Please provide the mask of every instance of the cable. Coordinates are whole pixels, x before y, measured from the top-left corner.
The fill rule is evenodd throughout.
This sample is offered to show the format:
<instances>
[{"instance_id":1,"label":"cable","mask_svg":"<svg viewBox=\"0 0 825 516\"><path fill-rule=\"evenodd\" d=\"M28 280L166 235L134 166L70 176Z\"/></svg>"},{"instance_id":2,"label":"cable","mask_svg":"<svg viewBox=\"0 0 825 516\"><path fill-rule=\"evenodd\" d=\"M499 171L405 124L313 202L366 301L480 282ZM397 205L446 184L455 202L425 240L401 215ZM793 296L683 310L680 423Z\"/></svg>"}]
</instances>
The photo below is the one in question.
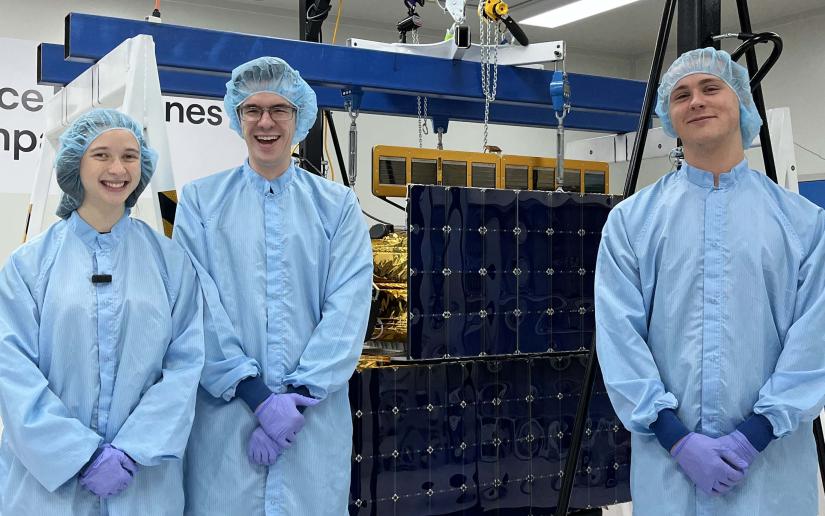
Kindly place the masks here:
<instances>
[{"instance_id":1,"label":"cable","mask_svg":"<svg viewBox=\"0 0 825 516\"><path fill-rule=\"evenodd\" d=\"M824 161L825 161L825 157L824 157L820 154L794 141L794 145L816 156Z\"/></svg>"},{"instance_id":2,"label":"cable","mask_svg":"<svg viewBox=\"0 0 825 516\"><path fill-rule=\"evenodd\" d=\"M313 3L307 8L306 19L308 21L324 21L331 9L331 6L327 6L324 10L318 11L317 3Z\"/></svg>"},{"instance_id":3,"label":"cable","mask_svg":"<svg viewBox=\"0 0 825 516\"><path fill-rule=\"evenodd\" d=\"M300 155L294 152L292 155L293 158L297 158L299 163L301 167L306 167L307 165L313 169L317 175L323 177L323 173L309 160L300 157Z\"/></svg>"},{"instance_id":4,"label":"cable","mask_svg":"<svg viewBox=\"0 0 825 516\"><path fill-rule=\"evenodd\" d=\"M335 149L339 167L341 170L342 181L345 186L350 187L350 185L346 167L337 134L334 121L329 110L325 110L324 113L325 118L330 129L330 132Z\"/></svg>"},{"instance_id":5,"label":"cable","mask_svg":"<svg viewBox=\"0 0 825 516\"><path fill-rule=\"evenodd\" d=\"M155 0L154 4L154 8L150 17L146 17L147 21L158 22L160 22L161 17L160 8L160 0Z\"/></svg>"},{"instance_id":6,"label":"cable","mask_svg":"<svg viewBox=\"0 0 825 516\"><path fill-rule=\"evenodd\" d=\"M335 182L335 172L328 148L327 133L329 128L329 124L326 120L329 111L324 111L325 121L323 128L323 145L326 158L330 168L330 179ZM335 44L340 21L341 14L343 9L343 0L339 0L338 4L338 8L331 44ZM342 171L342 176L346 172Z\"/></svg>"},{"instance_id":7,"label":"cable","mask_svg":"<svg viewBox=\"0 0 825 516\"><path fill-rule=\"evenodd\" d=\"M383 196L379 196L378 198L385 202L402 211L406 213L406 209L402 206L392 201Z\"/></svg>"},{"instance_id":8,"label":"cable","mask_svg":"<svg viewBox=\"0 0 825 516\"><path fill-rule=\"evenodd\" d=\"M370 214L365 210L362 207L362 213L371 219L386 225L393 225L391 224Z\"/></svg>"},{"instance_id":9,"label":"cable","mask_svg":"<svg viewBox=\"0 0 825 516\"><path fill-rule=\"evenodd\" d=\"M335 181L335 169L329 155L327 136L328 124L324 120L323 129L323 144L324 152L330 171L330 180Z\"/></svg>"},{"instance_id":10,"label":"cable","mask_svg":"<svg viewBox=\"0 0 825 516\"><path fill-rule=\"evenodd\" d=\"M343 0L339 0L338 10L336 16L336 20L332 38L332 44L335 44L338 29L341 15L343 8Z\"/></svg>"}]
</instances>

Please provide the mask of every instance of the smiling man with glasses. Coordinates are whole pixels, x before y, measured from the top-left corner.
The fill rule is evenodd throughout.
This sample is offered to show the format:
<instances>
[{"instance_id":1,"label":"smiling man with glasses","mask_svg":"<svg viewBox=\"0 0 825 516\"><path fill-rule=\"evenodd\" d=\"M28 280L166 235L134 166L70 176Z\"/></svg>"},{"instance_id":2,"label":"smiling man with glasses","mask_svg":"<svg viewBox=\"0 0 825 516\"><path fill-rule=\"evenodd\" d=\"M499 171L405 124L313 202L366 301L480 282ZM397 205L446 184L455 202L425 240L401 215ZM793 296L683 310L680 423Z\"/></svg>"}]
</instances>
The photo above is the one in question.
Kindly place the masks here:
<instances>
[{"instance_id":1,"label":"smiling man with glasses","mask_svg":"<svg viewBox=\"0 0 825 516\"><path fill-rule=\"evenodd\" d=\"M368 232L353 191L296 167L290 149L305 137L317 118L316 95L299 74L280 58L263 57L239 66L232 72L224 102L231 127L243 137L248 149L248 160L241 166L185 185L176 214L174 238L188 250L203 285L206 359L186 463L186 515L199 516L251 515L338 516L347 512L352 431L347 386L360 354L371 301L372 255Z\"/></svg>"}]
</instances>

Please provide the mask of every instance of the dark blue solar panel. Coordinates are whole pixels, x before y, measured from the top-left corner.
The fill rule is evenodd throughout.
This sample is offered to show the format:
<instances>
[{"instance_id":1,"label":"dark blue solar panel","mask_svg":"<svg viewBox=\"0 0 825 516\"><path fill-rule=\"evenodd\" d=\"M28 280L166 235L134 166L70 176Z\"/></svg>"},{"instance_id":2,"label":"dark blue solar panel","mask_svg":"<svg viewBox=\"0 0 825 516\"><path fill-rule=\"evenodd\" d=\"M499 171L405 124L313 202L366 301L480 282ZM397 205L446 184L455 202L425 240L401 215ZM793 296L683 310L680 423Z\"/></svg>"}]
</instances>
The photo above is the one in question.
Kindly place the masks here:
<instances>
[{"instance_id":1,"label":"dark blue solar panel","mask_svg":"<svg viewBox=\"0 0 825 516\"><path fill-rule=\"evenodd\" d=\"M561 483L560 474L570 446L573 423L580 396L585 360L580 354L410 366L370 369L355 374L349 384L354 428L350 515L388 514L494 514L507 508L522 514L551 514L556 504ZM629 434L620 424L611 407L601 380L597 377L572 496L572 508L596 507L629 500Z\"/></svg>"},{"instance_id":2,"label":"dark blue solar panel","mask_svg":"<svg viewBox=\"0 0 825 516\"><path fill-rule=\"evenodd\" d=\"M584 350L592 345L594 330L593 303L593 281L601 229L618 197L605 195L414 185L409 188L409 315L408 348L410 357L416 359Z\"/></svg>"}]
</instances>

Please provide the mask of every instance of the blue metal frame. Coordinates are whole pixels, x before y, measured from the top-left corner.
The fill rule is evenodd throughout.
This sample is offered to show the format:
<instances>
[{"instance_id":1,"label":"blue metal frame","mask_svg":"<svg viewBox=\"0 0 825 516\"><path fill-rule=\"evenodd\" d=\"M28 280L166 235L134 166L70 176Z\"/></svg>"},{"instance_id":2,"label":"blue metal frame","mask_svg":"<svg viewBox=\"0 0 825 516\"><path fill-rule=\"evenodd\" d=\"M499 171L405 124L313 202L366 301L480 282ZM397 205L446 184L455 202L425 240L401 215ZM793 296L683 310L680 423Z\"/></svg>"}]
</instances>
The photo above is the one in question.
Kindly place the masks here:
<instances>
[{"instance_id":1,"label":"blue metal frame","mask_svg":"<svg viewBox=\"0 0 825 516\"><path fill-rule=\"evenodd\" d=\"M159 72L161 87L164 94L171 95L222 99L229 74L203 74L191 70L161 68ZM92 65L64 59L65 51L63 46L44 43L38 47L38 80L39 84L66 85ZM556 123L550 103L537 106L499 104L495 102L491 105L490 118L491 123L554 128ZM635 130L638 123L638 114L586 111L572 111L566 120L566 127L573 129L621 133ZM369 91L364 92L359 112L400 116L417 116L417 98L408 94L393 94ZM483 122L483 107L475 100L452 100L441 98L430 98L428 104L428 115L434 119L476 122ZM315 85L320 109L343 110L345 98L337 88Z\"/></svg>"},{"instance_id":2,"label":"blue metal frame","mask_svg":"<svg viewBox=\"0 0 825 516\"><path fill-rule=\"evenodd\" d=\"M338 88L358 87L367 91L482 101L484 97L481 89L480 66L475 63L268 37L248 35L204 29L74 13L70 13L66 22L66 59L92 61L99 59L126 39L141 34L150 34L155 41L158 66L179 69L196 69L201 73L226 74L240 64L263 55L277 55L296 67L311 85ZM570 74L571 87L576 95L575 105L577 109L621 112L639 114L644 90L644 82ZM505 104L551 105L551 99L548 88L554 72L513 66L500 66L498 74L497 103Z\"/></svg>"},{"instance_id":3,"label":"blue metal frame","mask_svg":"<svg viewBox=\"0 0 825 516\"><path fill-rule=\"evenodd\" d=\"M815 181L799 181L799 193L812 202L825 209L825 180L817 180Z\"/></svg>"}]
</instances>

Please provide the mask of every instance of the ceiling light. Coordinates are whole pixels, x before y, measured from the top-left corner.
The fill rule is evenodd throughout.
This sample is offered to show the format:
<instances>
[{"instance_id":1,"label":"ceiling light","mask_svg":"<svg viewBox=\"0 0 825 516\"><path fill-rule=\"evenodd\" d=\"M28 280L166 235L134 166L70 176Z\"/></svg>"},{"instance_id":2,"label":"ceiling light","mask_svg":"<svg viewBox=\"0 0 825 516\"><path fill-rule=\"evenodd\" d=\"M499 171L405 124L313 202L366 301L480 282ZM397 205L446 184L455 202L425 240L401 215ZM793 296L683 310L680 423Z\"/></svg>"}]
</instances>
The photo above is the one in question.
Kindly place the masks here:
<instances>
[{"instance_id":1,"label":"ceiling light","mask_svg":"<svg viewBox=\"0 0 825 516\"><path fill-rule=\"evenodd\" d=\"M639 1L640 0L579 0L574 2L542 13L523 20L523 24L550 28L554 28L602 13L619 7Z\"/></svg>"}]
</instances>

